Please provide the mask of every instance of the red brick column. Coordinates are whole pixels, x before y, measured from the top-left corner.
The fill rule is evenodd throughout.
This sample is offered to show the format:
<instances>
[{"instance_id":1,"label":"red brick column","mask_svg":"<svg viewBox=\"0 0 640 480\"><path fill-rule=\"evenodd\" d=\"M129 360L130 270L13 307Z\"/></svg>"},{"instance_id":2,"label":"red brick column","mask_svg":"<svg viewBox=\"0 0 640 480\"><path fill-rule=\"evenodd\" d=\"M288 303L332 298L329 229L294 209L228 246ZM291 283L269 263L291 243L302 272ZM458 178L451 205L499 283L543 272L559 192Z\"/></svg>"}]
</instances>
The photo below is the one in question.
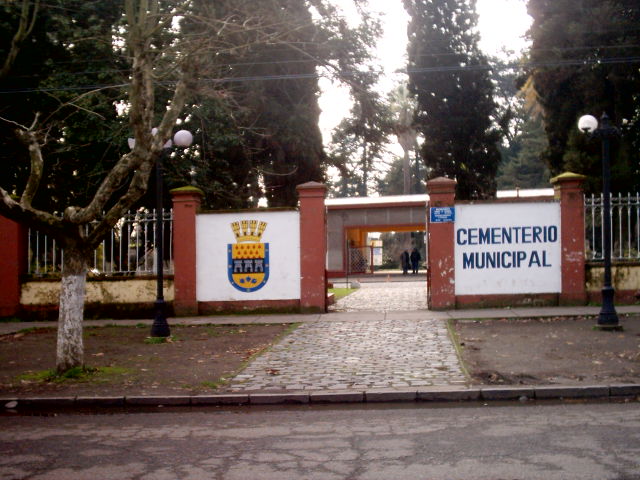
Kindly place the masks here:
<instances>
[{"instance_id":1,"label":"red brick column","mask_svg":"<svg viewBox=\"0 0 640 480\"><path fill-rule=\"evenodd\" d=\"M0 279L2 283L2 288L0 288L0 317L19 315L20 310L20 299L21 287L20 276L26 272L27 257L26 232L26 228L19 224L0 215L0 244L1 248L0 261Z\"/></svg>"},{"instance_id":2,"label":"red brick column","mask_svg":"<svg viewBox=\"0 0 640 480\"><path fill-rule=\"evenodd\" d=\"M173 205L173 228L174 270L174 311L177 316L198 315L198 305L196 293L196 214L200 208L201 200L204 194L201 190L195 187L184 187L171 190Z\"/></svg>"},{"instance_id":3,"label":"red brick column","mask_svg":"<svg viewBox=\"0 0 640 480\"><path fill-rule=\"evenodd\" d=\"M455 207L455 191L456 181L442 177L438 177L427 182L427 191L429 195L429 202L427 206L428 260L428 305L431 310L442 310L455 308L455 268L454 245L454 222L430 223L430 208L437 207Z\"/></svg>"},{"instance_id":4,"label":"red brick column","mask_svg":"<svg viewBox=\"0 0 640 480\"><path fill-rule=\"evenodd\" d=\"M560 199L561 215L561 247L562 291L558 300L561 305L574 304L585 304L587 300L585 270L585 238L584 215L584 204L582 184L586 177L582 175L567 172L550 180L554 186L556 198Z\"/></svg>"},{"instance_id":5,"label":"red brick column","mask_svg":"<svg viewBox=\"0 0 640 480\"><path fill-rule=\"evenodd\" d=\"M326 265L327 241L326 210L324 202L327 189L325 185L315 182L308 182L297 186L300 204L299 208L300 216L300 282L301 292L300 307L301 311L325 312L327 308L327 288Z\"/></svg>"}]
</instances>

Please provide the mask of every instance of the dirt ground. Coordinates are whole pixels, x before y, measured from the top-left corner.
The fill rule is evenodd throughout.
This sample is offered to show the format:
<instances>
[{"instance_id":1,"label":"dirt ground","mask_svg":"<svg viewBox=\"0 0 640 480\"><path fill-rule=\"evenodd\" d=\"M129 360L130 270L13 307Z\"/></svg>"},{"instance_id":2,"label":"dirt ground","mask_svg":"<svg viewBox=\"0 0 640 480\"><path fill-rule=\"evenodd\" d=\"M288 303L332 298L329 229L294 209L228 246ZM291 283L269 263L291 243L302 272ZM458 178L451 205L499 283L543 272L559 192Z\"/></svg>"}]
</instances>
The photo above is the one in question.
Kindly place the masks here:
<instances>
[{"instance_id":1,"label":"dirt ground","mask_svg":"<svg viewBox=\"0 0 640 480\"><path fill-rule=\"evenodd\" d=\"M55 368L56 329L39 329L0 337L0 396L111 396L134 395L177 395L211 393L225 384L220 380L240 369L248 359L267 348L292 326L285 324L269 325L215 326L171 326L172 342L160 344L147 344L149 333L149 326L134 327L116 326L85 328L84 335L86 367L108 367L105 371L92 375L88 378L60 381L43 381L32 374Z\"/></svg>"},{"instance_id":2,"label":"dirt ground","mask_svg":"<svg viewBox=\"0 0 640 480\"><path fill-rule=\"evenodd\" d=\"M85 328L85 362L88 367L109 367L87 378L58 381L44 381L36 375L55 366L55 329L38 329L0 337L0 396L78 396L173 395L203 394L225 391L224 378L240 370L250 358L267 348L293 327L285 324L269 325L215 326L172 326L173 341L162 344L146 344L150 327L109 326ZM621 317L623 332L605 332L592 330L596 319L583 317L567 318L474 320L455 321L454 325L465 365L476 385L486 384L525 385L552 384L576 385L622 383L640 383L640 316Z\"/></svg>"},{"instance_id":3,"label":"dirt ground","mask_svg":"<svg viewBox=\"0 0 640 480\"><path fill-rule=\"evenodd\" d=\"M581 385L623 383L640 383L640 316L619 316L623 331L597 331L592 328L597 321L593 318L576 317L572 318L504 319L473 321L456 321L455 326L465 364L475 384L518 384L529 385L550 384Z\"/></svg>"}]
</instances>

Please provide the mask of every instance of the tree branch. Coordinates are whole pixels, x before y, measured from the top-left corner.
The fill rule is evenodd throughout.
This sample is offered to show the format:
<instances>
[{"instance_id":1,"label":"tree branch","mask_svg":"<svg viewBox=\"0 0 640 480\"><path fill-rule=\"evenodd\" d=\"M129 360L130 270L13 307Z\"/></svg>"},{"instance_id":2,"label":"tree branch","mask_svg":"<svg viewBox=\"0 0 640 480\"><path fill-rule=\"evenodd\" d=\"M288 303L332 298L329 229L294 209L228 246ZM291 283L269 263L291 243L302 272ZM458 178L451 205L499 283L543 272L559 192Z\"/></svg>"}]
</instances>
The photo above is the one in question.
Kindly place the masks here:
<instances>
[{"instance_id":1,"label":"tree branch","mask_svg":"<svg viewBox=\"0 0 640 480\"><path fill-rule=\"evenodd\" d=\"M14 132L22 144L26 146L29 152L30 160L30 170L28 179L20 200L20 205L26 208L30 208L34 197L40 185L42 179L44 168L44 162L42 156L42 152L37 138L34 132L30 130L24 130L18 129Z\"/></svg>"},{"instance_id":2,"label":"tree branch","mask_svg":"<svg viewBox=\"0 0 640 480\"><path fill-rule=\"evenodd\" d=\"M85 208L69 207L65 212L65 218L72 223L87 223L96 219L102 212L113 193L133 171L134 176L125 195L118 200L101 221L111 228L118 220L146 191L150 170L166 142L171 136L171 130L175 124L184 106L189 92L187 87L193 76L193 63L187 54L184 60L182 73L176 84L173 96L163 116L155 136L151 134L154 107L153 67L150 61L149 44L157 19L149 19L146 9L147 1L141 0L138 16L128 17L131 24L130 38L133 57L133 73L129 98L131 103L130 122L136 142L132 152L123 156L101 184L91 202ZM99 224L91 235L92 239L98 238L98 231L103 231L103 226ZM127 14L133 14L132 0L127 0ZM156 7L152 5L149 9L153 12Z\"/></svg>"},{"instance_id":3,"label":"tree branch","mask_svg":"<svg viewBox=\"0 0 640 480\"><path fill-rule=\"evenodd\" d=\"M23 0L19 24L18 28L12 39L10 49L0 70L0 78L7 76L14 64L23 42L32 32L37 17L37 13L39 6L39 0L27 0ZM32 1L33 1L33 9L31 12L30 5Z\"/></svg>"},{"instance_id":4,"label":"tree branch","mask_svg":"<svg viewBox=\"0 0 640 480\"><path fill-rule=\"evenodd\" d=\"M49 213L35 209L30 206L25 206L14 200L7 191L0 187L0 213L5 217L39 230L52 236L58 240L62 239L64 235L63 225L61 219Z\"/></svg>"},{"instance_id":5,"label":"tree branch","mask_svg":"<svg viewBox=\"0 0 640 480\"><path fill-rule=\"evenodd\" d=\"M119 198L115 205L107 212L89 234L86 240L90 247L94 249L99 245L103 238L116 224L124 215L129 208L145 193L152 168L152 163L146 163L136 170L130 183L127 192Z\"/></svg>"}]
</instances>

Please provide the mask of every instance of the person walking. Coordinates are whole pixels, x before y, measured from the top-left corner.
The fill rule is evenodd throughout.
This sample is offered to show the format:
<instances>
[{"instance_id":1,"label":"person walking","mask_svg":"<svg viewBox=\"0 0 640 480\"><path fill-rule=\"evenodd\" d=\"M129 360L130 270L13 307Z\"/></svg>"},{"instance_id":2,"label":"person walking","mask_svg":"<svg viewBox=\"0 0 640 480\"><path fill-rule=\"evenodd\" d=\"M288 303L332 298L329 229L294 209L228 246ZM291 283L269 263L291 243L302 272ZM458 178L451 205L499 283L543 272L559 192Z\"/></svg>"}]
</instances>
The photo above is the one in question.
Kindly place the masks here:
<instances>
[{"instance_id":1,"label":"person walking","mask_svg":"<svg viewBox=\"0 0 640 480\"><path fill-rule=\"evenodd\" d=\"M407 274L408 272L409 267L410 263L410 258L409 254L407 250L405 250L401 255L401 264L403 272L403 274Z\"/></svg>"},{"instance_id":2,"label":"person walking","mask_svg":"<svg viewBox=\"0 0 640 480\"><path fill-rule=\"evenodd\" d=\"M410 256L410 260L412 268L412 273L417 275L419 267L419 263L421 259L421 256L417 249L418 248L413 248L413 249Z\"/></svg>"}]
</instances>

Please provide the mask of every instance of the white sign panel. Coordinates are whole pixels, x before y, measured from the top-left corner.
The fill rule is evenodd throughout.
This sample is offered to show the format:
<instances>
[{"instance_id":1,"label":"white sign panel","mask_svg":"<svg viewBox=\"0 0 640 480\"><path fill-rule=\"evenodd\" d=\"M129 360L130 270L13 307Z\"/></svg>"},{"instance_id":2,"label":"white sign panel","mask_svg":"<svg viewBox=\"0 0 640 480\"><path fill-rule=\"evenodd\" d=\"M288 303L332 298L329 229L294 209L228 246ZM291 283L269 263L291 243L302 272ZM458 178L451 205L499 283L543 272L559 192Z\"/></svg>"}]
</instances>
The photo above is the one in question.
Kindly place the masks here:
<instances>
[{"instance_id":1,"label":"white sign panel","mask_svg":"<svg viewBox=\"0 0 640 480\"><path fill-rule=\"evenodd\" d=\"M455 234L455 295L464 295L557 293L561 291L560 204L554 203L526 203L463 205L456 205Z\"/></svg>"},{"instance_id":2,"label":"white sign panel","mask_svg":"<svg viewBox=\"0 0 640 480\"><path fill-rule=\"evenodd\" d=\"M287 300L300 298L300 254L299 213L295 211L284 211L280 212L248 212L196 215L197 300L201 302L214 301L262 300Z\"/></svg>"}]
</instances>

